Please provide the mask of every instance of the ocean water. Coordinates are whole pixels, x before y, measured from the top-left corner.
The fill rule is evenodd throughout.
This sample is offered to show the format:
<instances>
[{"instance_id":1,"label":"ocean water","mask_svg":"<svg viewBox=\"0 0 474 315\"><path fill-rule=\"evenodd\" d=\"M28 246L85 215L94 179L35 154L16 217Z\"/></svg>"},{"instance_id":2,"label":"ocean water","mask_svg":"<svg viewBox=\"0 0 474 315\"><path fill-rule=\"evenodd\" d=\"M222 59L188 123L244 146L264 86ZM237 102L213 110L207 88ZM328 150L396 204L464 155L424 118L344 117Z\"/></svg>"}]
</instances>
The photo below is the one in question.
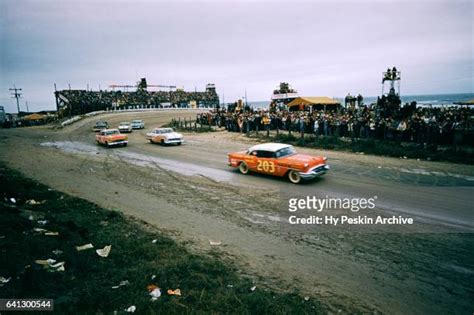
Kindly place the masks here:
<instances>
[{"instance_id":1,"label":"ocean water","mask_svg":"<svg viewBox=\"0 0 474 315\"><path fill-rule=\"evenodd\" d=\"M402 95L402 104L409 103L416 101L418 106L446 106L453 105L453 103L462 101L466 101L474 99L474 93L463 93L461 94L449 94L427 95ZM264 109L269 107L270 101L249 101L249 105L254 108L260 108ZM369 96L364 98L364 104L370 104L375 103L377 99L377 96ZM340 100L343 105L344 103L344 97L334 97L338 100Z\"/></svg>"}]
</instances>

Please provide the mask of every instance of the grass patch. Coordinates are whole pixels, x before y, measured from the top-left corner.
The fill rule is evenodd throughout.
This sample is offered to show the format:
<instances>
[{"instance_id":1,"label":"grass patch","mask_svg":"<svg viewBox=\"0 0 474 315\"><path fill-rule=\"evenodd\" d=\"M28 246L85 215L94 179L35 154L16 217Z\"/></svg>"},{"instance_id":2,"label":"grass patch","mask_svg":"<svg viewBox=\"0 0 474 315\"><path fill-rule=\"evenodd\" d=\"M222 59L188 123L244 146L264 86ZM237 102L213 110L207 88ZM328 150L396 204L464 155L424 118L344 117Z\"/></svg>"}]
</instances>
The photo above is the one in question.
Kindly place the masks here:
<instances>
[{"instance_id":1,"label":"grass patch","mask_svg":"<svg viewBox=\"0 0 474 315\"><path fill-rule=\"evenodd\" d=\"M12 279L0 288L0 298L52 298L55 302L55 311L62 313L110 313L116 310L121 311L132 305L136 305L138 313L257 313L275 314L298 313L325 313L326 309L316 300L305 301L297 292L286 293L276 292L260 287L253 292L249 289L254 285L251 280L239 274L235 268L215 257L193 254L183 246L149 226L124 216L118 212L104 209L90 202L63 194L22 176L22 175L0 164L0 216L0 276ZM65 272L49 272L34 261L49 258L65 262ZM160 287L163 295L153 303L146 288L151 283ZM107 258L99 257L94 250L110 244L113 248ZM60 233L58 236L47 236L34 231L35 226ZM92 242L95 248L79 252L74 247ZM182 297L167 295L165 290L181 288ZM116 289L110 288L127 279L131 283ZM45 202L38 205L27 205L29 199ZM48 220L43 226L37 220ZM16 203L11 203L10 198L15 198Z\"/></svg>"}]
</instances>

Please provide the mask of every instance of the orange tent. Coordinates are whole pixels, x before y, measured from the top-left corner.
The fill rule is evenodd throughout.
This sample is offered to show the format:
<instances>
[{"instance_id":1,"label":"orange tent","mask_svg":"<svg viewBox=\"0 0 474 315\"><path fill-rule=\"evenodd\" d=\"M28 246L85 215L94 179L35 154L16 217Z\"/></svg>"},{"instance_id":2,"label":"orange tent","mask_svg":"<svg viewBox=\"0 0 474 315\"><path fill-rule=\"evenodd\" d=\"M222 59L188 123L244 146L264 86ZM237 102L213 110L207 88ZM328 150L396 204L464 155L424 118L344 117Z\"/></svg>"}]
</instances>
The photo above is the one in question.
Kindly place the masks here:
<instances>
[{"instance_id":1,"label":"orange tent","mask_svg":"<svg viewBox=\"0 0 474 315\"><path fill-rule=\"evenodd\" d=\"M286 105L289 107L298 106L303 107L317 105L325 105L336 106L340 105L340 102L334 99L327 97L298 97Z\"/></svg>"}]
</instances>

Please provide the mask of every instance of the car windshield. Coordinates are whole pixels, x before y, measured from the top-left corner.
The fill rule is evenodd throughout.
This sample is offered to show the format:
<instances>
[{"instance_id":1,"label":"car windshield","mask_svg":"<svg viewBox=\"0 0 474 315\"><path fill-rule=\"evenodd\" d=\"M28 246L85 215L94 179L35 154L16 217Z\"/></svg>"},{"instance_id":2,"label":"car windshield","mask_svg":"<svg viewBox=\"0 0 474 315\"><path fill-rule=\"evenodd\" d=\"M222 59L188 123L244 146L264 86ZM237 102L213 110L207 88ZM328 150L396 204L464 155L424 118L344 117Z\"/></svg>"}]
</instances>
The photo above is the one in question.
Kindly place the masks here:
<instances>
[{"instance_id":1,"label":"car windshield","mask_svg":"<svg viewBox=\"0 0 474 315\"><path fill-rule=\"evenodd\" d=\"M120 126L126 126L130 124L127 122L122 122L121 121Z\"/></svg>"},{"instance_id":2,"label":"car windshield","mask_svg":"<svg viewBox=\"0 0 474 315\"><path fill-rule=\"evenodd\" d=\"M143 121L139 120L136 120L132 121L132 123L140 123Z\"/></svg>"},{"instance_id":3,"label":"car windshield","mask_svg":"<svg viewBox=\"0 0 474 315\"><path fill-rule=\"evenodd\" d=\"M105 135L112 135L119 134L119 131L117 130L110 130L106 132L105 131Z\"/></svg>"},{"instance_id":4,"label":"car windshield","mask_svg":"<svg viewBox=\"0 0 474 315\"><path fill-rule=\"evenodd\" d=\"M106 122L98 122L97 121L96 126L102 126L106 125Z\"/></svg>"},{"instance_id":5,"label":"car windshield","mask_svg":"<svg viewBox=\"0 0 474 315\"><path fill-rule=\"evenodd\" d=\"M296 151L293 146L289 146L289 147L284 148L277 151L276 153L276 157L278 158L288 156L296 153Z\"/></svg>"},{"instance_id":6,"label":"car windshield","mask_svg":"<svg viewBox=\"0 0 474 315\"><path fill-rule=\"evenodd\" d=\"M157 134L164 134L173 132L173 129L171 128L166 128L162 129L156 129L155 132Z\"/></svg>"}]
</instances>

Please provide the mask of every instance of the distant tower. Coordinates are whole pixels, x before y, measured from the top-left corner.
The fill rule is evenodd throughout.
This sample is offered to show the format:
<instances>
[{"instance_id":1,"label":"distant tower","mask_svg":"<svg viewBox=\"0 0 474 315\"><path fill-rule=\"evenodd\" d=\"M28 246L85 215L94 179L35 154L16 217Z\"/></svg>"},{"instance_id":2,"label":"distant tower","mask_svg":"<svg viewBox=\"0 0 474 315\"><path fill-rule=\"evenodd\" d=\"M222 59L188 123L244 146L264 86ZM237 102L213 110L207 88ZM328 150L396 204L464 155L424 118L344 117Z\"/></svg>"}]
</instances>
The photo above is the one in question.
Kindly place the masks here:
<instances>
[{"instance_id":1,"label":"distant tower","mask_svg":"<svg viewBox=\"0 0 474 315\"><path fill-rule=\"evenodd\" d=\"M147 91L147 87L148 87L147 83L146 78L141 78L141 79L137 84L137 91L140 90Z\"/></svg>"},{"instance_id":2,"label":"distant tower","mask_svg":"<svg viewBox=\"0 0 474 315\"><path fill-rule=\"evenodd\" d=\"M398 71L396 67L391 68L393 69L388 68L387 71L383 72L382 87L382 95L388 94L389 95L395 95L400 96L400 91L401 73L402 72ZM388 89L388 93L385 93L386 87L386 85ZM387 84L385 83L388 82Z\"/></svg>"},{"instance_id":3,"label":"distant tower","mask_svg":"<svg viewBox=\"0 0 474 315\"><path fill-rule=\"evenodd\" d=\"M216 93L216 89L215 84L211 83L208 83L206 86L206 92Z\"/></svg>"}]
</instances>

